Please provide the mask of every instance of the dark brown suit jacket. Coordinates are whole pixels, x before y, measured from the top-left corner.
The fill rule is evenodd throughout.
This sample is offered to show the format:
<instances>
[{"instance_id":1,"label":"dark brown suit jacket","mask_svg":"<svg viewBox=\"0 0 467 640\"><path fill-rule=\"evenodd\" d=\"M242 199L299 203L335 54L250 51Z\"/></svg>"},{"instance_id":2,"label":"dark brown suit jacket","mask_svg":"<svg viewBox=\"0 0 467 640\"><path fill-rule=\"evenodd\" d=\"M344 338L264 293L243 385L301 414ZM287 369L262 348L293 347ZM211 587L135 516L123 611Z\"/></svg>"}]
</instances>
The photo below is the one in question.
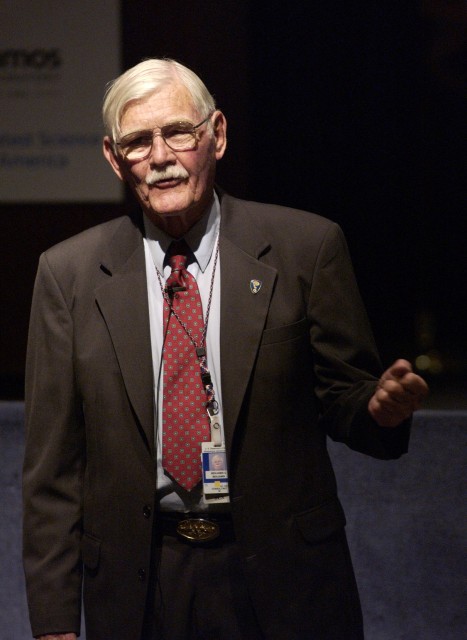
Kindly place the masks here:
<instances>
[{"instance_id":1,"label":"dark brown suit jacket","mask_svg":"<svg viewBox=\"0 0 467 640\"><path fill-rule=\"evenodd\" d=\"M368 417L367 406L381 369L340 228L319 216L280 207L242 201L223 195L221 203L220 259L221 271L221 355L223 408L230 469L233 519L253 602L266 639L360 638L361 628L359 604L344 534L345 518L337 496L334 476L326 449L326 434L370 455L383 458L397 457L407 450L408 427L381 429ZM41 257L32 307L27 368L27 438L24 475L24 561L33 634L79 630L82 574L89 640L132 640L140 637L149 573L155 482L153 415L153 382L144 255L140 220L123 217L91 229L54 247ZM261 281L259 293L251 293L250 280Z\"/></svg>"}]
</instances>

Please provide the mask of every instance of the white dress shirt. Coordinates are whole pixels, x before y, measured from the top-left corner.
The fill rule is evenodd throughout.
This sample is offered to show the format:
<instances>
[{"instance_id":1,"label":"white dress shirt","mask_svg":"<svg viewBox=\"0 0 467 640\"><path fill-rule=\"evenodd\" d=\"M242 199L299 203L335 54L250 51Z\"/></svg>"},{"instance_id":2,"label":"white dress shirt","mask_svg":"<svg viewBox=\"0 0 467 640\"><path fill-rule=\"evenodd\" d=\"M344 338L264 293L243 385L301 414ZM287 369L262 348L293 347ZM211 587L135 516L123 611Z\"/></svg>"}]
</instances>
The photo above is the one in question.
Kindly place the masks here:
<instances>
[{"instance_id":1,"label":"white dress shirt","mask_svg":"<svg viewBox=\"0 0 467 640\"><path fill-rule=\"evenodd\" d=\"M162 467L162 405L163 365L161 357L163 342L163 301L162 288L171 272L171 267L165 262L165 255L173 239L156 226L144 215L145 236L144 241L152 355L154 378L154 399L155 444L157 453L157 489L158 509L166 511L204 511L213 510L212 506L207 506L203 499L201 485L188 492L169 477ZM218 258L214 276L213 271L218 243L220 220L220 205L215 193L211 207L202 218L195 224L184 237L194 256L188 257L188 270L196 279L200 293L205 321L211 287L213 284L206 339L207 360L219 408L222 425L222 410L220 356L220 262Z\"/></svg>"}]
</instances>

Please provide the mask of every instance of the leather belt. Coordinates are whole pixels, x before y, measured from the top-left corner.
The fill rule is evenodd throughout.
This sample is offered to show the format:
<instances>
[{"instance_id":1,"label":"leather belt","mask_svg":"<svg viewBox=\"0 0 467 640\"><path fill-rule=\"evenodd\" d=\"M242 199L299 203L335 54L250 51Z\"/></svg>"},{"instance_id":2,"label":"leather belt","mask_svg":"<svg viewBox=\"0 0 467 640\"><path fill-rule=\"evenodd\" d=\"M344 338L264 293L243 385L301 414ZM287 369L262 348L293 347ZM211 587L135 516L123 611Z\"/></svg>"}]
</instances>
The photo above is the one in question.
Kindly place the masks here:
<instances>
[{"instance_id":1,"label":"leather belt","mask_svg":"<svg viewBox=\"0 0 467 640\"><path fill-rule=\"evenodd\" d=\"M235 539L232 520L230 514L219 514L213 515L209 514L195 513L158 512L156 518L156 526L161 534L176 537L180 540L186 543L196 545L202 545L212 543L233 542Z\"/></svg>"}]
</instances>

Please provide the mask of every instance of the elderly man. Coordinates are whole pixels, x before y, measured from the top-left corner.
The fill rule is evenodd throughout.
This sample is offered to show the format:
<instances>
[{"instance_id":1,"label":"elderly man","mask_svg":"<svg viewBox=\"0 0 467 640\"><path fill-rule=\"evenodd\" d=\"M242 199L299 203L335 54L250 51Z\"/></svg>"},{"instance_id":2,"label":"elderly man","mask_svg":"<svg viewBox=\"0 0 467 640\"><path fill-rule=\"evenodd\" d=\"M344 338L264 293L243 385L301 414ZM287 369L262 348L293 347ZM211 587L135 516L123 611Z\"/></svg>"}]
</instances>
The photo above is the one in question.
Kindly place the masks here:
<instances>
[{"instance_id":1,"label":"elderly man","mask_svg":"<svg viewBox=\"0 0 467 640\"><path fill-rule=\"evenodd\" d=\"M50 249L41 257L32 306L27 367L27 440L24 471L24 561L33 636L71 640L79 633L83 586L87 640L190 639L242 640L348 640L363 638L360 607L344 531L345 520L326 448L326 434L358 451L380 458L396 458L407 450L410 417L426 392L426 385L402 359L382 373L341 232L335 224L314 214L234 199L214 186L216 164L226 150L226 119L197 75L174 61L152 59L135 66L109 85L104 104L104 154L118 178L129 185L139 205L133 217L122 217L85 232ZM228 469L210 471L209 456L225 454Z\"/></svg>"}]
</instances>

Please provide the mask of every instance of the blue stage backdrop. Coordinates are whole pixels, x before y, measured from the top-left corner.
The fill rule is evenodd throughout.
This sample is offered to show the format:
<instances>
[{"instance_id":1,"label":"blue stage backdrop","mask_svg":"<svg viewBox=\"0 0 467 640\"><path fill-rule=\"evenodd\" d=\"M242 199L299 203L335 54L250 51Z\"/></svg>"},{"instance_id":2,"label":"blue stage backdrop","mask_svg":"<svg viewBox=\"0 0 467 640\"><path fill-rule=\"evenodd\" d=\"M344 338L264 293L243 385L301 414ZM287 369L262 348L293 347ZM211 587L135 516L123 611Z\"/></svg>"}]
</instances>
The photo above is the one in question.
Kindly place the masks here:
<instances>
[{"instance_id":1,"label":"blue stage backdrop","mask_svg":"<svg viewBox=\"0 0 467 640\"><path fill-rule=\"evenodd\" d=\"M377 461L355 453L340 445L329 443L348 523L347 529L363 606L367 640L462 640L467 637L467 580L465 564L466 516L465 501L465 460L467 425L467 411L420 411L415 416L410 453L397 461ZM0 637L10 640L31 640L21 562L21 525L20 478L24 433L24 408L21 402L0 403L0 502L3 508L0 523Z\"/></svg>"}]
</instances>

